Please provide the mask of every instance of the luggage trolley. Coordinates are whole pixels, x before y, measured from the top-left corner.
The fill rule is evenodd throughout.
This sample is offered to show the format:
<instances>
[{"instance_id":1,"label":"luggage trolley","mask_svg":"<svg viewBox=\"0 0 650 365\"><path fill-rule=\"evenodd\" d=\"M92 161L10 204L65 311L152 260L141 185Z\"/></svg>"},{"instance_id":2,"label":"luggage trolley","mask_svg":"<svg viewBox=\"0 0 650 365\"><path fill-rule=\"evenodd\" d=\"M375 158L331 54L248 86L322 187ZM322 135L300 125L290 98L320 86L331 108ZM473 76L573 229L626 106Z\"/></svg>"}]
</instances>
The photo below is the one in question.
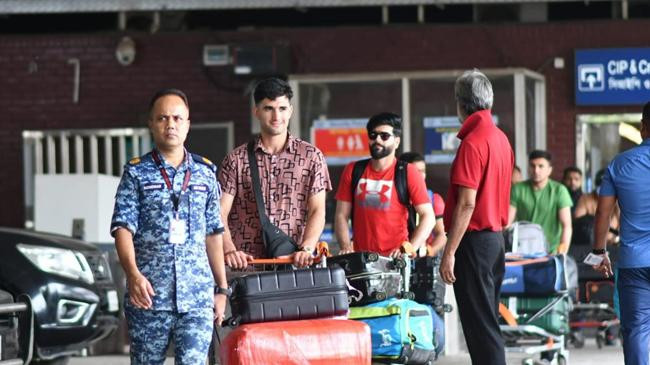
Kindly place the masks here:
<instances>
[{"instance_id":1,"label":"luggage trolley","mask_svg":"<svg viewBox=\"0 0 650 365\"><path fill-rule=\"evenodd\" d=\"M556 297L532 316L519 324L510 310L502 303L500 303L499 312L506 322L500 326L501 331L504 339L506 352L525 354L525 358L522 361L522 365L528 365L537 364L536 355L540 355L540 360L546 360L551 364L564 365L568 363L569 359L569 352L565 346L566 340L566 334L560 334L552 333L533 323L549 313L564 300L569 299L566 293Z\"/></svg>"},{"instance_id":2,"label":"luggage trolley","mask_svg":"<svg viewBox=\"0 0 650 365\"><path fill-rule=\"evenodd\" d=\"M247 264L255 270L233 271L226 271L228 284L236 278L248 275L267 271L292 270L293 257L289 256L270 259L254 259ZM214 326L212 341L209 351L207 364L212 365L219 364L218 358L219 350L222 341L239 323L238 318L232 316L230 303L227 304L224 322L221 327ZM327 258L330 254L329 247L326 242L319 242L315 250L314 262L311 267L318 268L322 268L327 267Z\"/></svg>"},{"instance_id":3,"label":"luggage trolley","mask_svg":"<svg viewBox=\"0 0 650 365\"><path fill-rule=\"evenodd\" d=\"M548 246L539 225L523 222L517 222L512 231L512 253L506 254L506 274L502 284L501 301L499 305L499 312L505 323L500 326L505 343L505 352L523 354L522 364L529 365L541 363L550 364L567 364L569 360L569 352L566 347L566 338L570 331L569 324L569 314L573 304L569 294L565 255L548 256Z\"/></svg>"},{"instance_id":4,"label":"luggage trolley","mask_svg":"<svg viewBox=\"0 0 650 365\"><path fill-rule=\"evenodd\" d=\"M585 317L576 320L572 320L570 324L571 328L571 344L577 348L582 348L585 343L585 337L582 333L583 329L596 329L596 343L599 350L609 341L615 340L608 338L608 330L620 325L620 321L617 317L613 308L606 303L579 303L574 306L574 312L572 312L572 316L580 315Z\"/></svg>"},{"instance_id":5,"label":"luggage trolley","mask_svg":"<svg viewBox=\"0 0 650 365\"><path fill-rule=\"evenodd\" d=\"M595 336L596 342L599 349L606 344L615 344L619 336L620 321L614 308L614 279L604 277L590 266L581 262L584 257L591 251L591 245L577 245L571 247L569 253L573 255L578 262L578 279L579 283L578 296L578 301L575 305L571 315L570 325L571 329L570 343L577 348L583 347L586 337ZM618 257L617 246L608 246L608 252L613 263Z\"/></svg>"}]
</instances>

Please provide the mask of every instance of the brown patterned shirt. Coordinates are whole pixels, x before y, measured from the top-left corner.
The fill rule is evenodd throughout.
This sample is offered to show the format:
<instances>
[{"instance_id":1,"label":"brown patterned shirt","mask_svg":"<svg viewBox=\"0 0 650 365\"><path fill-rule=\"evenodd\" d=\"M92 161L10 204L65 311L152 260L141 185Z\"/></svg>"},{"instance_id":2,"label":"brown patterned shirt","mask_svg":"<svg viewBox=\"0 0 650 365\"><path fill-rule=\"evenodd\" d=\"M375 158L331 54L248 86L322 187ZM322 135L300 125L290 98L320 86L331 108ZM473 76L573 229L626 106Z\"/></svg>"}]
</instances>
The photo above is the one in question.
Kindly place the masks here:
<instances>
[{"instance_id":1,"label":"brown patterned shirt","mask_svg":"<svg viewBox=\"0 0 650 365\"><path fill-rule=\"evenodd\" d=\"M255 148L261 183L261 189L267 214L272 223L279 227L300 245L307 219L309 197L324 190L329 192L332 188L327 167L322 152L312 145L289 134L285 147L279 154L273 155L264 149L259 136ZM237 248L258 258L265 258L265 251L261 234L261 225L252 187L246 144L242 144L225 157L219 170L218 179L224 192L234 196L234 200L228 219L228 225L234 243Z\"/></svg>"}]
</instances>

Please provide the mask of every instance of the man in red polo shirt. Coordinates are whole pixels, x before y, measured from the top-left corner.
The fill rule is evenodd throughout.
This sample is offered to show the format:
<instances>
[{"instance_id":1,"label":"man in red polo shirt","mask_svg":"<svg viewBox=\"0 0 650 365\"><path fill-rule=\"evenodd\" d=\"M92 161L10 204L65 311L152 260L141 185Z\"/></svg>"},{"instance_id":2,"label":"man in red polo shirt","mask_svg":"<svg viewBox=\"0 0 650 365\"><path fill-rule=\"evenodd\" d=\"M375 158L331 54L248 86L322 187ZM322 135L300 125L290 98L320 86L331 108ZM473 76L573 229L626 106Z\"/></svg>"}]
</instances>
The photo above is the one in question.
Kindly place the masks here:
<instances>
[{"instance_id":1,"label":"man in red polo shirt","mask_svg":"<svg viewBox=\"0 0 650 365\"><path fill-rule=\"evenodd\" d=\"M446 283L453 284L463 330L473 364L505 365L504 343L498 323L498 307L501 284L505 269L503 228L507 225L512 172L514 164L514 156L508 140L504 133L495 126L491 116L493 93L490 81L484 74L475 69L464 73L455 82L456 110L463 126L457 135L461 142L451 168L450 183L443 223L448 229L448 239L444 252L440 270L441 276Z\"/></svg>"}]
</instances>

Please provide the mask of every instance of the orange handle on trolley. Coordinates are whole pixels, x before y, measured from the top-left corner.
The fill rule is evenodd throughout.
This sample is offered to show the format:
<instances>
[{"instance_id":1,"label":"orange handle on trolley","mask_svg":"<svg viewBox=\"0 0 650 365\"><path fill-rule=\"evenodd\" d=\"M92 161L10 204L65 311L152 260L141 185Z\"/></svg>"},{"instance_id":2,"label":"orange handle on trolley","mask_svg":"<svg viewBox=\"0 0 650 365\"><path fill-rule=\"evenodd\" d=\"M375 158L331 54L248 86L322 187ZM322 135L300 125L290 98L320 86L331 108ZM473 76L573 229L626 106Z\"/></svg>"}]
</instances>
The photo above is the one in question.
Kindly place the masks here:
<instances>
[{"instance_id":1,"label":"orange handle on trolley","mask_svg":"<svg viewBox=\"0 0 650 365\"><path fill-rule=\"evenodd\" d=\"M517 326L517 322L515 318L511 312L503 303L499 303L499 307L498 309L500 314L509 326Z\"/></svg>"},{"instance_id":2,"label":"orange handle on trolley","mask_svg":"<svg viewBox=\"0 0 650 365\"><path fill-rule=\"evenodd\" d=\"M406 254L412 257L413 256L414 256L417 254L414 249L413 245L408 241L403 241L400 247L401 252Z\"/></svg>"},{"instance_id":3,"label":"orange handle on trolley","mask_svg":"<svg viewBox=\"0 0 650 365\"><path fill-rule=\"evenodd\" d=\"M329 257L331 256L331 252L330 252L328 243L324 241L320 241L317 245L316 248L318 255L321 256Z\"/></svg>"},{"instance_id":4,"label":"orange handle on trolley","mask_svg":"<svg viewBox=\"0 0 650 365\"><path fill-rule=\"evenodd\" d=\"M293 264L293 255L289 255L280 257L267 259L254 259L249 261L248 263L254 265L268 265L289 264ZM322 257L326 257L330 256L329 246L328 246L327 242L322 241L317 244L316 249L317 256L313 258L313 263L320 263Z\"/></svg>"}]
</instances>

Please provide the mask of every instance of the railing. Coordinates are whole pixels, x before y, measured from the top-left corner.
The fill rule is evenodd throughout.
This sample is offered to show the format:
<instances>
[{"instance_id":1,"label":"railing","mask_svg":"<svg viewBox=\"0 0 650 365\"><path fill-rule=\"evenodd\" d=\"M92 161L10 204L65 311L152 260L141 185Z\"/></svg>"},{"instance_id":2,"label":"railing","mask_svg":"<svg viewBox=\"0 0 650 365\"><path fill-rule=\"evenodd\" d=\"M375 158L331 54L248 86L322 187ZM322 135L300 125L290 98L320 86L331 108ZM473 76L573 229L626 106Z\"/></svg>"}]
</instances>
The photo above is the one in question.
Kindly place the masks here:
<instances>
[{"instance_id":1,"label":"railing","mask_svg":"<svg viewBox=\"0 0 650 365\"><path fill-rule=\"evenodd\" d=\"M32 229L34 213L34 176L38 174L102 174L120 177L123 171L123 167L130 159L147 153L154 146L148 128L115 128L111 129L73 129L51 130L23 130L23 169L25 200L25 226ZM217 163L234 147L234 129L233 122L193 123L186 145L190 151L207 157Z\"/></svg>"},{"instance_id":2,"label":"railing","mask_svg":"<svg viewBox=\"0 0 650 365\"><path fill-rule=\"evenodd\" d=\"M7 314L15 314L18 319L18 323L17 327L18 331L18 342L19 346L18 353L19 357L15 359L10 359L0 360L0 365L25 365L30 363L33 353L33 343L34 339L33 328L33 314L31 300L28 295L22 295L17 298L18 302L7 304L0 304L0 315ZM0 350L2 350L2 343L0 343ZM2 358L0 352L0 359Z\"/></svg>"},{"instance_id":3,"label":"railing","mask_svg":"<svg viewBox=\"0 0 650 365\"><path fill-rule=\"evenodd\" d=\"M129 159L144 153L151 149L151 137L147 128L118 128L116 129L82 129L37 131L31 130L23 131L23 169L25 200L25 228L33 228L34 211L35 175L46 174L102 174L121 177L124 166Z\"/></svg>"},{"instance_id":4,"label":"railing","mask_svg":"<svg viewBox=\"0 0 650 365\"><path fill-rule=\"evenodd\" d=\"M120 176L124 165L130 158L140 155L151 148L151 141L149 132L147 128L122 128L118 129L89 129L45 131L23 131L24 148L25 176L36 174L80 174L87 173Z\"/></svg>"}]
</instances>

